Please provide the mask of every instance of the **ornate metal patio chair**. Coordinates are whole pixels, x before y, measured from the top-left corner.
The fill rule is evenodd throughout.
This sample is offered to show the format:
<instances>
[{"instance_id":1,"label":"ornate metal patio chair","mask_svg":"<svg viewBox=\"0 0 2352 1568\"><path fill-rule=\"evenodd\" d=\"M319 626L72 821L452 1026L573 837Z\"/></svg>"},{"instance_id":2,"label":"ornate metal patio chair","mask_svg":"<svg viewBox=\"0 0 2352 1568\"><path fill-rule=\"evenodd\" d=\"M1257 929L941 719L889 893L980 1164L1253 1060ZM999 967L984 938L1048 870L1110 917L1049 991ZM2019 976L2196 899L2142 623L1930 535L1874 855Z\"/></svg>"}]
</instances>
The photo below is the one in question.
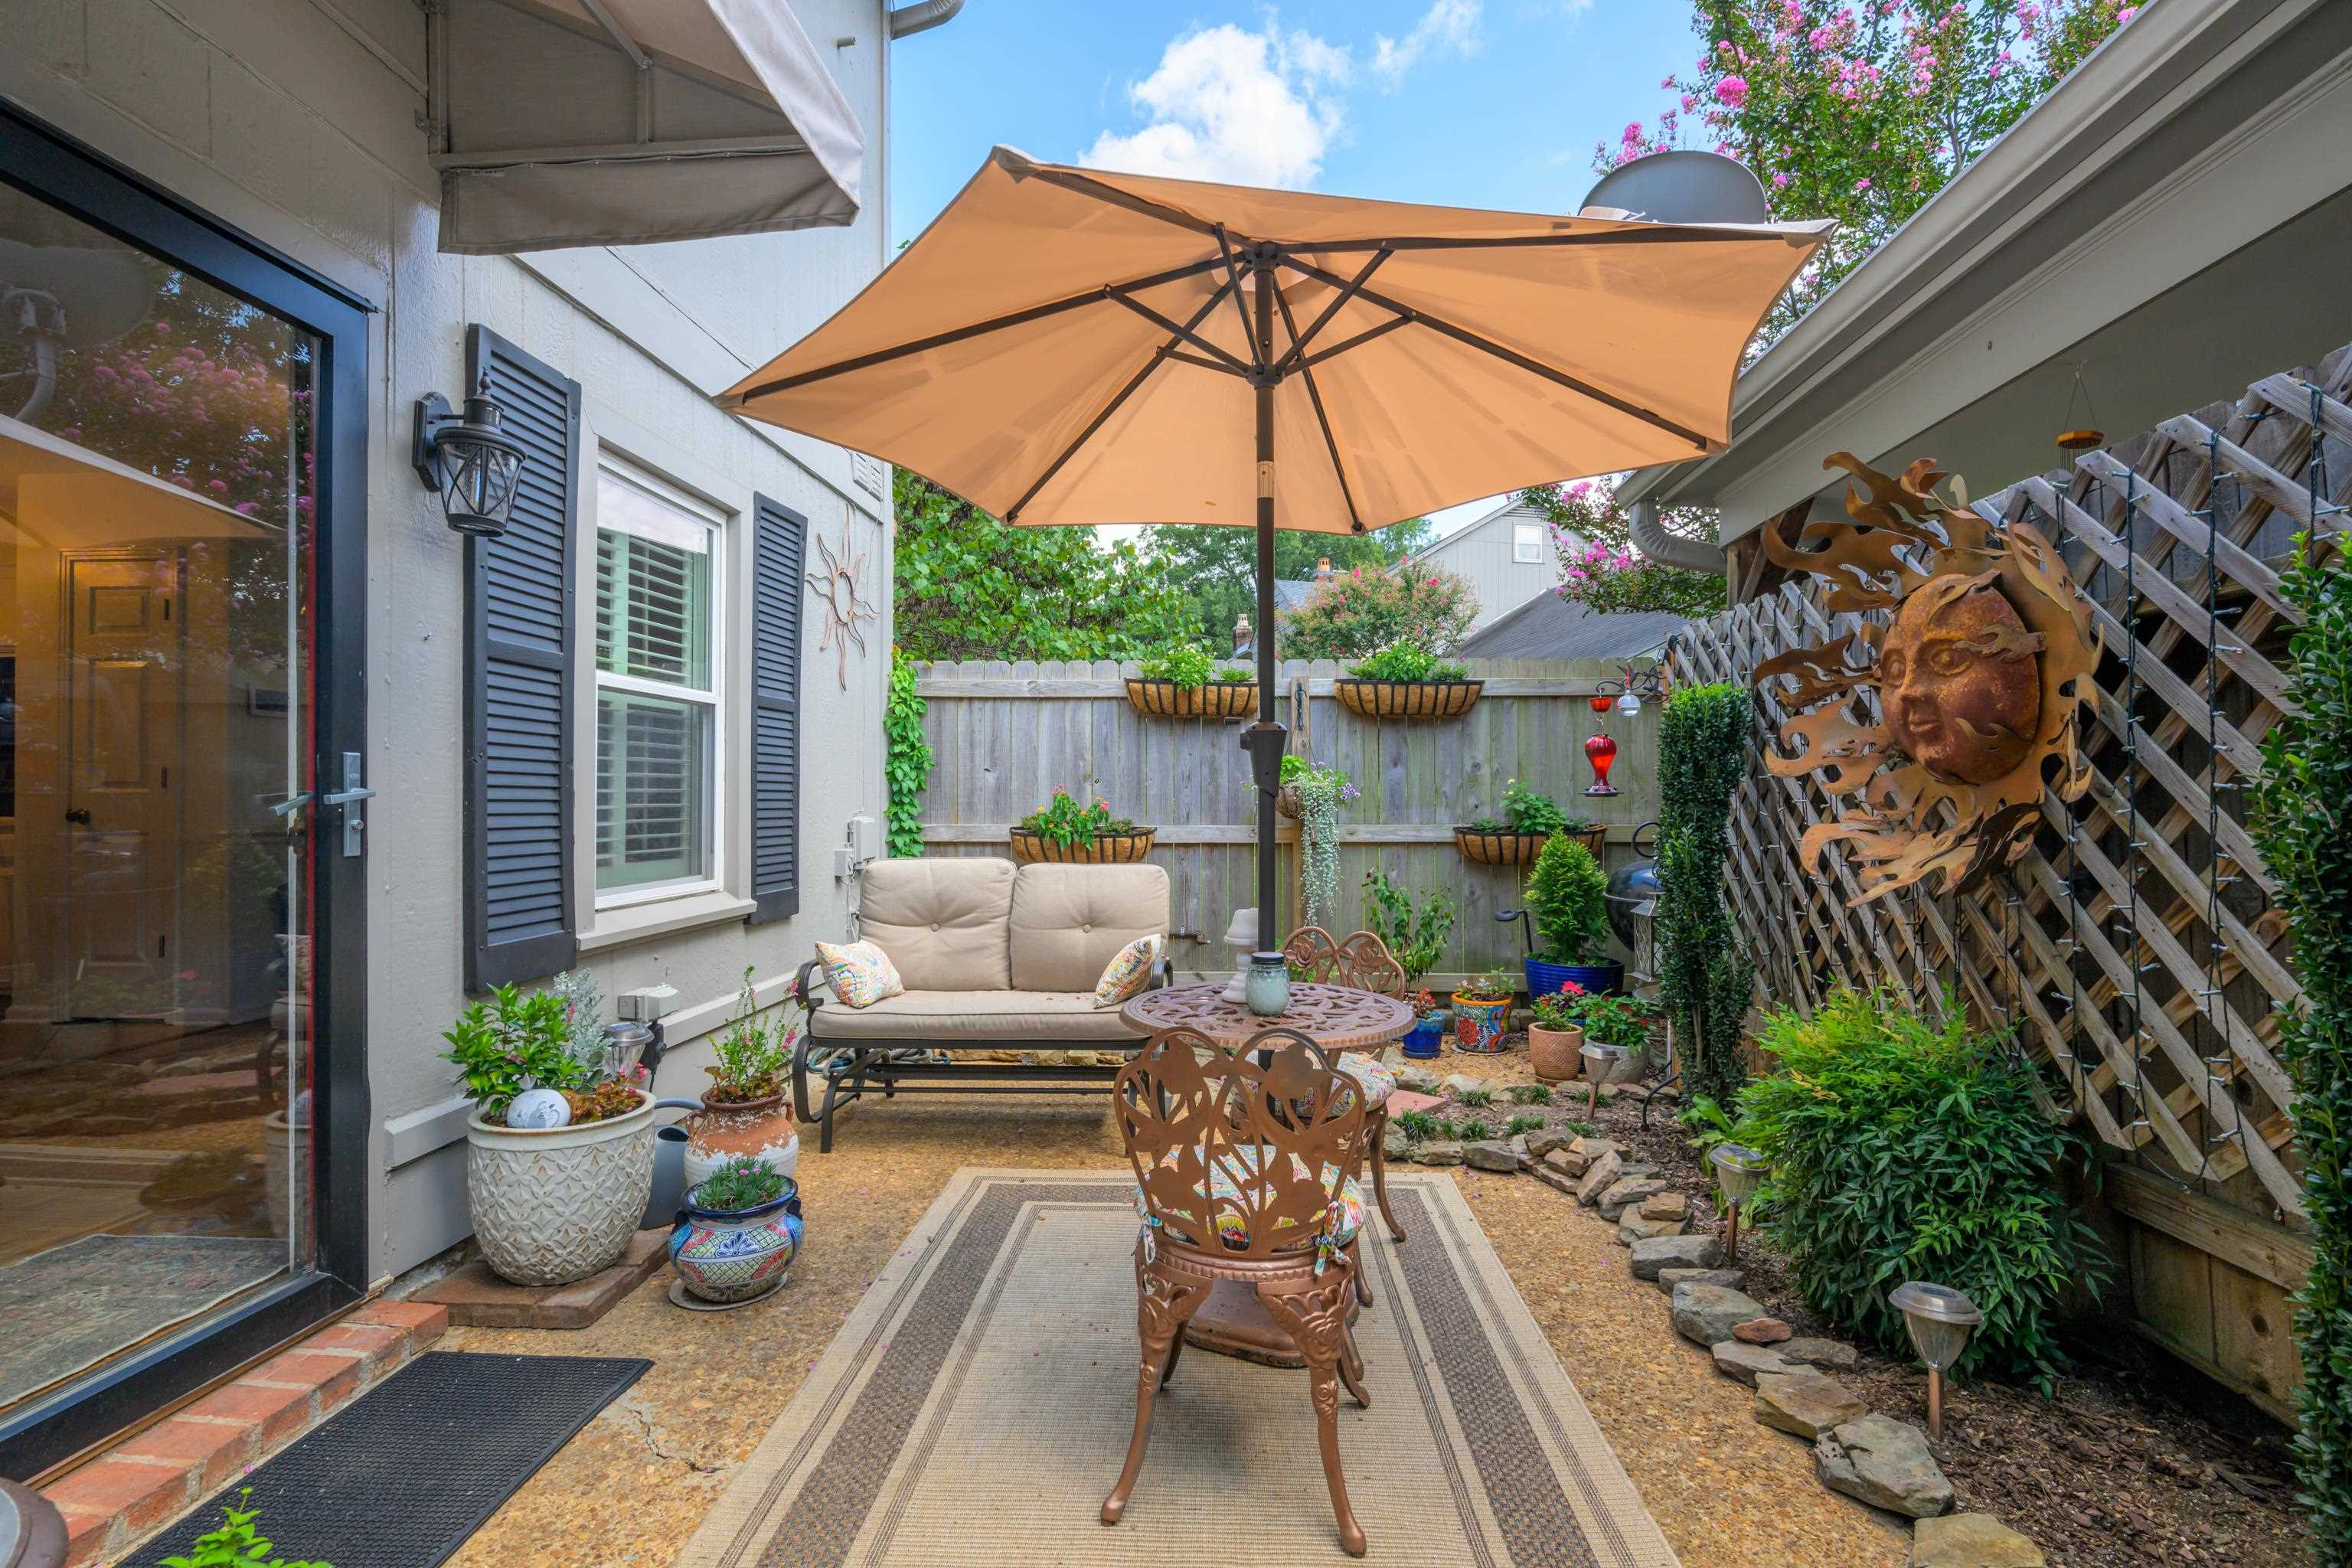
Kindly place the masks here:
<instances>
[{"instance_id":1,"label":"ornate metal patio chair","mask_svg":"<svg viewBox=\"0 0 2352 1568\"><path fill-rule=\"evenodd\" d=\"M1363 930L1338 941L1318 927L1308 926L1294 931L1283 948L1286 962L1309 982L1346 985L1402 999L1408 977L1378 934ZM1389 1121L1388 1100L1398 1085L1395 1073L1373 1055L1348 1051L1339 1057L1339 1068L1362 1084L1368 1100L1367 1145L1374 1194L1384 1224L1392 1240L1402 1244L1406 1238L1392 1213L1385 1188L1385 1136ZM1368 1288L1360 1279L1365 1304L1371 1303Z\"/></svg>"},{"instance_id":2,"label":"ornate metal patio chair","mask_svg":"<svg viewBox=\"0 0 2352 1568\"><path fill-rule=\"evenodd\" d=\"M1106 1526L1118 1523L1143 1466L1155 1394L1174 1373L1186 1322L1218 1282L1232 1281L1251 1288L1274 1321L1291 1335L1307 1366L1323 1467L1342 1547L1361 1557L1366 1542L1348 1500L1338 1443L1339 1387L1368 1408L1360 1362L1348 1325L1363 1208L1360 1189L1349 1173L1358 1169L1367 1123L1361 1099L1320 1047L1297 1031L1271 1028L1229 1056L1196 1031L1180 1027L1157 1036L1114 1079L1113 1106L1136 1182L1140 1228L1135 1255L1140 1345L1135 1426L1124 1467L1100 1513Z\"/></svg>"}]
</instances>

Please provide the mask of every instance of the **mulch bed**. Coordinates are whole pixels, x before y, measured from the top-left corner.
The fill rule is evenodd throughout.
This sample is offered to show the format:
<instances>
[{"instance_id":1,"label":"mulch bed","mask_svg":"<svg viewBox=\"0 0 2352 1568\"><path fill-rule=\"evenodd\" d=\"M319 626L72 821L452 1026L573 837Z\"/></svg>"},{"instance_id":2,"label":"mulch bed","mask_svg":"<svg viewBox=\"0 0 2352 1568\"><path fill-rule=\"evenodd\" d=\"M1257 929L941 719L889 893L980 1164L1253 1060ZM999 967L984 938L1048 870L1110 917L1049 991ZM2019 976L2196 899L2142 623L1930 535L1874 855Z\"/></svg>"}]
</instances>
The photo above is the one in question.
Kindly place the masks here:
<instances>
[{"instance_id":1,"label":"mulch bed","mask_svg":"<svg viewBox=\"0 0 2352 1568\"><path fill-rule=\"evenodd\" d=\"M1990 1513L2036 1541L2054 1568L2116 1568L2186 1563L2252 1568L2298 1568L2309 1561L2284 1428L2251 1405L2129 1334L2108 1331L2068 1342L2074 1368L2048 1398L2031 1388L1982 1381L1948 1388L1945 1437L1934 1449L1964 1510ZM1663 1100L1643 1130L1636 1105L1620 1097L1593 1117L1601 1136L1615 1141L1692 1201L1695 1229L1719 1230L1719 1219L1695 1152ZM1926 1380L1917 1364L1861 1346L1861 1365L1838 1376L1877 1411L1926 1427ZM1802 1333L1850 1339L1806 1307L1781 1257L1752 1233L1740 1238L1745 1291Z\"/></svg>"}]
</instances>

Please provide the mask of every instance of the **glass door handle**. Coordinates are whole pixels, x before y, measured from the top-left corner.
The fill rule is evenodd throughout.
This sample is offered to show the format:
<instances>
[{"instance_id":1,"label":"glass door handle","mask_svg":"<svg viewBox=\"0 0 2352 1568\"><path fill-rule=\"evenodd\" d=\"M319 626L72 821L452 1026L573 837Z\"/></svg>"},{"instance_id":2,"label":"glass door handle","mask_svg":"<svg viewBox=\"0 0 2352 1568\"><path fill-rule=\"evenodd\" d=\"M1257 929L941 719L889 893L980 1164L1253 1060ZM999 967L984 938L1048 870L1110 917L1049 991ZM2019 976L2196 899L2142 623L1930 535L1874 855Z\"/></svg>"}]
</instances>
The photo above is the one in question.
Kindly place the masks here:
<instances>
[{"instance_id":1,"label":"glass door handle","mask_svg":"<svg viewBox=\"0 0 2352 1568\"><path fill-rule=\"evenodd\" d=\"M91 814L88 808L68 808L64 814L65 821L80 826L89 826L92 820Z\"/></svg>"},{"instance_id":2,"label":"glass door handle","mask_svg":"<svg viewBox=\"0 0 2352 1568\"><path fill-rule=\"evenodd\" d=\"M337 805L373 798L377 793L372 788L362 786L317 796L317 804L320 805Z\"/></svg>"}]
</instances>

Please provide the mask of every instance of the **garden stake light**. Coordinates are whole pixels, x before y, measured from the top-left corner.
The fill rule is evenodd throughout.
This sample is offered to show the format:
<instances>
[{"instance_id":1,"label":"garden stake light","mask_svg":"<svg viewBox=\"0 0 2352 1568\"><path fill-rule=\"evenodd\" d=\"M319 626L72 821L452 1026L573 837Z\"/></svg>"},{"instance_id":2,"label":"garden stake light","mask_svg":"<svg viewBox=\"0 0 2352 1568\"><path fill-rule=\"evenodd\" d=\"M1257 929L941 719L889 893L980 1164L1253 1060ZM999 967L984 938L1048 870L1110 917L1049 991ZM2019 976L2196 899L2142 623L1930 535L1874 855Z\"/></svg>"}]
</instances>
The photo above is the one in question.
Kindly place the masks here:
<instances>
[{"instance_id":1,"label":"garden stake light","mask_svg":"<svg viewBox=\"0 0 2352 1568\"><path fill-rule=\"evenodd\" d=\"M1728 1258L1736 1261L1738 1256L1739 1218L1741 1208L1761 1184L1769 1165L1765 1157L1756 1150L1738 1143L1719 1143L1709 1154L1717 1183L1724 1197L1727 1216L1726 1248Z\"/></svg>"},{"instance_id":2,"label":"garden stake light","mask_svg":"<svg viewBox=\"0 0 2352 1568\"><path fill-rule=\"evenodd\" d=\"M1960 1356L1973 1330L1981 1322L1982 1313L1964 1293L1948 1287L1912 1280L1899 1287L1889 1298L1890 1304L1902 1312L1911 1342L1929 1370L1929 1436L1941 1440L1943 1374Z\"/></svg>"}]
</instances>

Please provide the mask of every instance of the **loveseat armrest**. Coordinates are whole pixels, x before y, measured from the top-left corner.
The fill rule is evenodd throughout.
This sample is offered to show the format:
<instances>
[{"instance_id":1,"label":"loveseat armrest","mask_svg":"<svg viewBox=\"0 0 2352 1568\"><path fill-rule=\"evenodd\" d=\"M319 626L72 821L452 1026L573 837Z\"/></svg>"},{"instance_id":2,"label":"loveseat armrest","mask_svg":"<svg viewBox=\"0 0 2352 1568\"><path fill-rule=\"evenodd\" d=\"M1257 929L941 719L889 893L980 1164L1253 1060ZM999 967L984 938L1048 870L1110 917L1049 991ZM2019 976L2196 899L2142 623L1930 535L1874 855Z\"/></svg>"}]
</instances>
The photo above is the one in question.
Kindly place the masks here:
<instances>
[{"instance_id":1,"label":"loveseat armrest","mask_svg":"<svg viewBox=\"0 0 2352 1568\"><path fill-rule=\"evenodd\" d=\"M822 997L815 993L811 984L814 973L822 967L822 960L813 959L803 963L797 973L793 987L792 1000L803 1008L813 1012L822 1004Z\"/></svg>"},{"instance_id":2,"label":"loveseat armrest","mask_svg":"<svg viewBox=\"0 0 2352 1568\"><path fill-rule=\"evenodd\" d=\"M1146 989L1159 989L1171 987L1174 983L1173 978L1172 959L1163 954L1153 962Z\"/></svg>"}]
</instances>

